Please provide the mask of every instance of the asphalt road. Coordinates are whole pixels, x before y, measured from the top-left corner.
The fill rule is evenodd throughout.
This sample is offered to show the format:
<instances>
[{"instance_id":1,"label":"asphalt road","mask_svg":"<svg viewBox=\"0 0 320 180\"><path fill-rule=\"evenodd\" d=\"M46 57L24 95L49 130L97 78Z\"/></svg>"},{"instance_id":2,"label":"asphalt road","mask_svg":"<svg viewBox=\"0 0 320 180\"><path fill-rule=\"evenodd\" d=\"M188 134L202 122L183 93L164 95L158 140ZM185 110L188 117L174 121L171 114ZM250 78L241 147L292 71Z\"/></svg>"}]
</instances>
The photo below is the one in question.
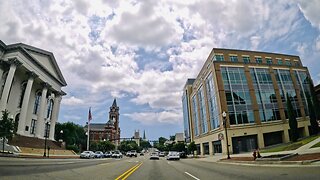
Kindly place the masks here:
<instances>
[{"instance_id":1,"label":"asphalt road","mask_svg":"<svg viewBox=\"0 0 320 180\"><path fill-rule=\"evenodd\" d=\"M168 161L163 158L159 160L150 160L148 155L136 158L110 159L95 159L91 160L83 159L31 159L9 158L0 158L0 180L23 179L23 180L36 179L73 179L80 180L84 179L88 180L101 179L126 179L135 180L139 179L162 180L160 179L168 180L172 179L176 180L181 179L200 180L223 179L309 179L318 179L320 175L319 167L312 167L308 166L298 167L288 167L250 166L223 164L190 159L183 159L179 161Z\"/></svg>"}]
</instances>

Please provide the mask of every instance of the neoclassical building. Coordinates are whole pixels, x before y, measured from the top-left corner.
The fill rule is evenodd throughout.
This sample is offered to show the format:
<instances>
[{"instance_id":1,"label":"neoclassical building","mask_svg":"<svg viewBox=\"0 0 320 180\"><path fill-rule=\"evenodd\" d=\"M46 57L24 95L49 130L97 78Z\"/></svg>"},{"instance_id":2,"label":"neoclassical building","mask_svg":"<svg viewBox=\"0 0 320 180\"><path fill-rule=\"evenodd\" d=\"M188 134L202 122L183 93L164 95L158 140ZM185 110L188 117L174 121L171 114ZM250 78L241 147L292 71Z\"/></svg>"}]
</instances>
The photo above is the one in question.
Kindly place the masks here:
<instances>
[{"instance_id":1,"label":"neoclassical building","mask_svg":"<svg viewBox=\"0 0 320 180\"><path fill-rule=\"evenodd\" d=\"M17 134L24 136L40 138L44 138L46 132L49 139L54 140L54 135L55 125L58 117L61 99L65 93L60 89L67 85L54 57L53 53L21 43L7 45L0 40L0 109L1 115L3 110L8 110L10 114L9 117L13 118L15 122L15 127Z\"/></svg>"}]
</instances>

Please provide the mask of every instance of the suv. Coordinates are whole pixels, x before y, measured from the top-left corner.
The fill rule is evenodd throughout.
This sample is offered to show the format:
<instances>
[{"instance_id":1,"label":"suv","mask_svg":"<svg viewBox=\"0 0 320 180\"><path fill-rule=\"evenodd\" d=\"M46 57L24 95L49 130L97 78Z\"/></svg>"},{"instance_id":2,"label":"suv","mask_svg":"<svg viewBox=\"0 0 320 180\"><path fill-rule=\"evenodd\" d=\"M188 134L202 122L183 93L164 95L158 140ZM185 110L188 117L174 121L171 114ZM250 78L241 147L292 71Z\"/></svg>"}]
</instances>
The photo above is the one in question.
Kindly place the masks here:
<instances>
[{"instance_id":1,"label":"suv","mask_svg":"<svg viewBox=\"0 0 320 180\"><path fill-rule=\"evenodd\" d=\"M131 150L129 154L127 155L130 157L134 157L132 156L137 157L137 153L136 150Z\"/></svg>"}]
</instances>

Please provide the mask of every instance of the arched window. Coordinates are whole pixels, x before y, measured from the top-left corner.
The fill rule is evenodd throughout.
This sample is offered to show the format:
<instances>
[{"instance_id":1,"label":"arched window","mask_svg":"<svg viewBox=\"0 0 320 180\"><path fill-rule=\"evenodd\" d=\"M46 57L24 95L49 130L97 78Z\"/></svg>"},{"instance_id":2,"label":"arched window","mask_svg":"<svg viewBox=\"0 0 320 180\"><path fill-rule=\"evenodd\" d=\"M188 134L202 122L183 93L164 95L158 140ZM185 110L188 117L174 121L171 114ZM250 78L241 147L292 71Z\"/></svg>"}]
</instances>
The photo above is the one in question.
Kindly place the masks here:
<instances>
[{"instance_id":1,"label":"arched window","mask_svg":"<svg viewBox=\"0 0 320 180\"><path fill-rule=\"evenodd\" d=\"M27 82L23 82L21 85L21 92L19 101L18 108L21 108L23 101L24 96L27 84Z\"/></svg>"},{"instance_id":2,"label":"arched window","mask_svg":"<svg viewBox=\"0 0 320 180\"><path fill-rule=\"evenodd\" d=\"M53 100L51 99L49 99L47 106L47 119L51 119L53 106Z\"/></svg>"},{"instance_id":3,"label":"arched window","mask_svg":"<svg viewBox=\"0 0 320 180\"><path fill-rule=\"evenodd\" d=\"M34 105L33 114L37 114L40 107L41 96L42 96L41 92L37 92L36 94L35 101Z\"/></svg>"}]
</instances>

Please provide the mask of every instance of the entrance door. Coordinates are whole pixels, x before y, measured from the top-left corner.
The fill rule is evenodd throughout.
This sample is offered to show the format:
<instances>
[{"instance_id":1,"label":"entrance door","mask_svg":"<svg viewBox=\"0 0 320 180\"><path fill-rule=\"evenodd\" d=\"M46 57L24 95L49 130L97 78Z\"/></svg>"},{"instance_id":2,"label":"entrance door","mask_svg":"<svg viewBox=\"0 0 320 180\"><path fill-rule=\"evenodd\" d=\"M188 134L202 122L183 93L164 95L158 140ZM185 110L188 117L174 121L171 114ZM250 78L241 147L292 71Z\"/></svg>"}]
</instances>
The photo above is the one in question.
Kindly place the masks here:
<instances>
[{"instance_id":1,"label":"entrance door","mask_svg":"<svg viewBox=\"0 0 320 180\"><path fill-rule=\"evenodd\" d=\"M243 152L250 152L257 148L257 135L252 135L248 136L234 137L232 139L233 150L233 153L236 154Z\"/></svg>"}]
</instances>

